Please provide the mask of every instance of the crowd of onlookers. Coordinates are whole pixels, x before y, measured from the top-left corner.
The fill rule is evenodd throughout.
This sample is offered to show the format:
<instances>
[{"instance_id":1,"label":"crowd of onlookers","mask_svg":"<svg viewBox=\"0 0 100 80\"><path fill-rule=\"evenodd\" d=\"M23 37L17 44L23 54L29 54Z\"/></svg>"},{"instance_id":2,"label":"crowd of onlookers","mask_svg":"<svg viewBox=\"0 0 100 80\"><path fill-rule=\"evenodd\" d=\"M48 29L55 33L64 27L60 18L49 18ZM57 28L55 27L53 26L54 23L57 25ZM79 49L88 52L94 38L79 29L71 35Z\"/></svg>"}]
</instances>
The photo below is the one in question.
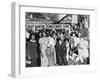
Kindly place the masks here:
<instances>
[{"instance_id":1,"label":"crowd of onlookers","mask_svg":"<svg viewBox=\"0 0 100 80\"><path fill-rule=\"evenodd\" d=\"M88 28L83 27L85 26L80 26L76 24L73 26L66 27L66 29L58 29L60 30L52 29L53 30L45 29L40 30L37 32L30 30L32 29L27 29L26 27L26 67L31 67L35 66L33 67L42 66L50 66L67 65L73 65L88 64L90 63L89 58L90 60L89 47L89 32Z\"/></svg>"}]
</instances>

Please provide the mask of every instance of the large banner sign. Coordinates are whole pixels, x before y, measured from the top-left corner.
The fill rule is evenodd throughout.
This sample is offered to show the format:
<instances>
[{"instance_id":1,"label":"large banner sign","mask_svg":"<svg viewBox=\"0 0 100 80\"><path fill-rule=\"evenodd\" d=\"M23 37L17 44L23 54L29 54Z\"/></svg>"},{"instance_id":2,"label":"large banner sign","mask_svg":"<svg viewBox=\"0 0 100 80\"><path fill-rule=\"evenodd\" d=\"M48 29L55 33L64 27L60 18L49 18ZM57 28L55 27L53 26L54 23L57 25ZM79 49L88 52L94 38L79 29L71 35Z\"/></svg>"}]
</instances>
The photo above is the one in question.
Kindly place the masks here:
<instances>
[{"instance_id":1,"label":"large banner sign","mask_svg":"<svg viewBox=\"0 0 100 80\"><path fill-rule=\"evenodd\" d=\"M28 24L27 23L26 27L32 29L34 27L36 29L65 29L66 27L70 27L70 24L30 24L32 25Z\"/></svg>"}]
</instances>

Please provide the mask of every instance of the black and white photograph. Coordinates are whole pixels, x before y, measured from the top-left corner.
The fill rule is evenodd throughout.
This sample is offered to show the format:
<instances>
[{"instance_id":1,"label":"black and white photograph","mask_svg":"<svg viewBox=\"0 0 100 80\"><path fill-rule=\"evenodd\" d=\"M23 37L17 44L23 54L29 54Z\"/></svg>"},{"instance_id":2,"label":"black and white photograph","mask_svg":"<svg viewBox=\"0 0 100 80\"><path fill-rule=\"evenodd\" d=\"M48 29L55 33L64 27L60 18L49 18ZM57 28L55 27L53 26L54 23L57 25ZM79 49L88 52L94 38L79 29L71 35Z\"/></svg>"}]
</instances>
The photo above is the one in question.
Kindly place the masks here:
<instances>
[{"instance_id":1,"label":"black and white photograph","mask_svg":"<svg viewBox=\"0 0 100 80\"><path fill-rule=\"evenodd\" d=\"M32 12L25 12L25 41L26 39L25 46L25 66L28 67L44 67L59 66L84 65L89 65L90 63L90 40L89 36L90 20L90 16L85 14L76 14L58 13L50 13Z\"/></svg>"}]
</instances>

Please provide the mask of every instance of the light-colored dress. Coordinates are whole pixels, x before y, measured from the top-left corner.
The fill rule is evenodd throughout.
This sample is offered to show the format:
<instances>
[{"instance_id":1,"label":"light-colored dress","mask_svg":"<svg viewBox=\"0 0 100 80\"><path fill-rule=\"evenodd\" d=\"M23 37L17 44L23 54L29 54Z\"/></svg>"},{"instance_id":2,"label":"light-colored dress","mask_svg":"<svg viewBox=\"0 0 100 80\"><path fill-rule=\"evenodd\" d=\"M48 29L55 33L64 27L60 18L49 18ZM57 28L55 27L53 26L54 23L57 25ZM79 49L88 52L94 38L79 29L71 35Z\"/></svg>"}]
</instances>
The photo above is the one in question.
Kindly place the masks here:
<instances>
[{"instance_id":1,"label":"light-colored dress","mask_svg":"<svg viewBox=\"0 0 100 80\"><path fill-rule=\"evenodd\" d=\"M82 38L81 37L80 42L79 49L78 49L81 62L83 63L83 59L89 57L88 48L88 41L87 41Z\"/></svg>"},{"instance_id":2,"label":"light-colored dress","mask_svg":"<svg viewBox=\"0 0 100 80\"><path fill-rule=\"evenodd\" d=\"M44 38L40 38L39 43L40 43L41 55L41 65L42 67L47 66L48 66L48 61L46 53L46 51L48 43L48 38L46 37L42 37Z\"/></svg>"},{"instance_id":3,"label":"light-colored dress","mask_svg":"<svg viewBox=\"0 0 100 80\"><path fill-rule=\"evenodd\" d=\"M48 45L46 55L47 53L48 63L49 66L54 66L56 63L56 55L54 45L55 47L55 42L53 38L52 37L48 37Z\"/></svg>"},{"instance_id":4,"label":"light-colored dress","mask_svg":"<svg viewBox=\"0 0 100 80\"><path fill-rule=\"evenodd\" d=\"M66 48L67 51L66 52L66 58L68 62L69 58L69 43L67 43L66 46L67 50Z\"/></svg>"}]
</instances>

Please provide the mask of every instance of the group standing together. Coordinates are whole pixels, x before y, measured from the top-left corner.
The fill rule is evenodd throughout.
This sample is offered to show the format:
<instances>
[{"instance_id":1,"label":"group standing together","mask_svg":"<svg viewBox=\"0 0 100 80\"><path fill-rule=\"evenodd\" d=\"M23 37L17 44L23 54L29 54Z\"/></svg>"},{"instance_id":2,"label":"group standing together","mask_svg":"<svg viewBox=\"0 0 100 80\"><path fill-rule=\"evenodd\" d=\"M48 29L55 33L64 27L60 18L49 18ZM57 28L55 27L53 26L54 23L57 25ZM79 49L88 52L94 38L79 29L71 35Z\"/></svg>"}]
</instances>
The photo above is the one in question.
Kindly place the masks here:
<instances>
[{"instance_id":1,"label":"group standing together","mask_svg":"<svg viewBox=\"0 0 100 80\"><path fill-rule=\"evenodd\" d=\"M88 37L83 34L80 32L76 30L68 28L64 29L66 30L55 31L57 30L46 31L48 30L44 29L41 31L37 33L33 32L29 31L31 30L26 30L26 67L35 67L42 66L40 67L51 66L68 65L76 65L85 64L89 64L89 41Z\"/></svg>"}]
</instances>

